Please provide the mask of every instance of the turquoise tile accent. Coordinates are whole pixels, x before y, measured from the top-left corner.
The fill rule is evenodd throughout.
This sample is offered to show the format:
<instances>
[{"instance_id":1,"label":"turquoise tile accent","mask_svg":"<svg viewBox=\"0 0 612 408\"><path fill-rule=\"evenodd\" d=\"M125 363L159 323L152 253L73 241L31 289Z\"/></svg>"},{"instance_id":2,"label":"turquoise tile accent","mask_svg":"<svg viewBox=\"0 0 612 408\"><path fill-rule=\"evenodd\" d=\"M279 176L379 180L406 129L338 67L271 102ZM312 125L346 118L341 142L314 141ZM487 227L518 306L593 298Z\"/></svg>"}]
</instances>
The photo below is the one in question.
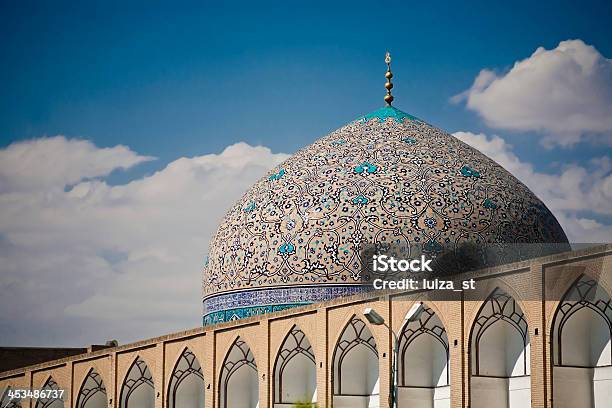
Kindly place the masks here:
<instances>
[{"instance_id":1,"label":"turquoise tile accent","mask_svg":"<svg viewBox=\"0 0 612 408\"><path fill-rule=\"evenodd\" d=\"M279 169L281 170L277 173L270 175L268 179L270 181L276 181L281 179L285 174L285 170L283 169Z\"/></svg>"},{"instance_id":2,"label":"turquoise tile accent","mask_svg":"<svg viewBox=\"0 0 612 408\"><path fill-rule=\"evenodd\" d=\"M360 195L352 199L353 204L358 205L363 205L367 204L369 200L365 197L362 195Z\"/></svg>"},{"instance_id":3,"label":"turquoise tile accent","mask_svg":"<svg viewBox=\"0 0 612 408\"><path fill-rule=\"evenodd\" d=\"M358 174L361 174L365 172L367 174L371 174L375 173L378 169L378 166L372 164L368 162L363 162L363 163L359 165L354 168L354 172Z\"/></svg>"},{"instance_id":4,"label":"turquoise tile accent","mask_svg":"<svg viewBox=\"0 0 612 408\"><path fill-rule=\"evenodd\" d=\"M278 252L282 255L289 255L295 253L295 247L293 244L289 243L285 243L279 247Z\"/></svg>"},{"instance_id":5,"label":"turquoise tile accent","mask_svg":"<svg viewBox=\"0 0 612 408\"><path fill-rule=\"evenodd\" d=\"M246 212L252 212L256 207L256 203L253 201L251 201L247 207L245 207L243 211Z\"/></svg>"},{"instance_id":6,"label":"turquoise tile accent","mask_svg":"<svg viewBox=\"0 0 612 408\"><path fill-rule=\"evenodd\" d=\"M472 168L468 166L463 166L460 170L461 174L466 177L471 177L480 178L481 175L480 174L477 170Z\"/></svg>"},{"instance_id":7,"label":"turquoise tile accent","mask_svg":"<svg viewBox=\"0 0 612 408\"><path fill-rule=\"evenodd\" d=\"M491 209L497 209L497 204L490 199L488 198L484 200L483 204L484 208Z\"/></svg>"},{"instance_id":8,"label":"turquoise tile accent","mask_svg":"<svg viewBox=\"0 0 612 408\"><path fill-rule=\"evenodd\" d=\"M356 121L365 122L369 120L374 118L378 118L380 122L384 122L388 118L393 118L396 122L401 123L405 119L411 120L422 121L421 120L398 109L394 107L390 106L386 106L371 113L357 119Z\"/></svg>"}]
</instances>

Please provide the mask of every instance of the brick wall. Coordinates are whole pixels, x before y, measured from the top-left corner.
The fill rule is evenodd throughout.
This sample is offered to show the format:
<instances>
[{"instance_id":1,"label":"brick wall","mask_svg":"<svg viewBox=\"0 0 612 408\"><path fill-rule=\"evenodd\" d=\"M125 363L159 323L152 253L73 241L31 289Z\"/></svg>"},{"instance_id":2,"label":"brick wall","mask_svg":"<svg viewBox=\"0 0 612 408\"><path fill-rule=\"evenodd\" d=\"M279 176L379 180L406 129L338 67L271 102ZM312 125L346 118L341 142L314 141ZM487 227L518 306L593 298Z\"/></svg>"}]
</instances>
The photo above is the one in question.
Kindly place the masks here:
<instances>
[{"instance_id":1,"label":"brick wall","mask_svg":"<svg viewBox=\"0 0 612 408\"><path fill-rule=\"evenodd\" d=\"M333 398L332 377L333 356L337 341L352 315L362 318L365 307L374 307L396 332L400 330L403 318L414 302L423 301L436 312L445 327L449 342L451 403L453 408L470 408L470 333L484 299L498 286L514 298L523 311L528 324L531 349L531 395L533 408L551 408L553 403L549 335L558 301L579 275L585 274L598 279L601 286L612 294L612 244L468 273L461 277L478 279L478 292L459 294L457 300L440 300L428 293L383 292L360 295L223 324L186 331L109 349L101 350L0 373L0 388L40 388L51 375L67 392L66 407L75 405L81 385L91 368L100 374L105 384L109 407L118 407L123 380L137 356L146 362L155 382L155 408L166 407L169 381L178 358L187 347L194 352L202 368L205 386L205 407L211 408L219 405L219 379L223 362L229 349L238 336L248 344L256 360L260 407L271 407L273 403L273 370L277 354L289 330L296 325L307 335L316 359L317 391L319 407L331 407ZM381 407L386 406L389 388L392 350L392 336L384 326L367 325L376 340L379 357ZM31 401L23 401L23 408L35 406Z\"/></svg>"}]
</instances>

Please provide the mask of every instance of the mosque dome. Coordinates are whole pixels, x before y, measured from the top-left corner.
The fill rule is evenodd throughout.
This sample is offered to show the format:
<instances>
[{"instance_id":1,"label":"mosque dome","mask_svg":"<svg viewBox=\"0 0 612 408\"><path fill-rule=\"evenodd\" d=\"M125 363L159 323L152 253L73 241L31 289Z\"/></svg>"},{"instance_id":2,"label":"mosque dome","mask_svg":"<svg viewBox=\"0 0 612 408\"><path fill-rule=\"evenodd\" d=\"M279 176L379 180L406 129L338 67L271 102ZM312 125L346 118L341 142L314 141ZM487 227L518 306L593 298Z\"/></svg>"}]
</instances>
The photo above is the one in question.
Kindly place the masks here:
<instances>
[{"instance_id":1,"label":"mosque dome","mask_svg":"<svg viewBox=\"0 0 612 408\"><path fill-rule=\"evenodd\" d=\"M541 201L523 184L497 163L453 136L391 106L387 106L346 125L299 151L260 180L229 210L212 240L203 278L204 322L211 323L311 303L362 291L359 254L364 245L395 242L421 247L424 252L432 253L467 242L487 244L508 243L567 243L566 236L556 219Z\"/></svg>"},{"instance_id":2,"label":"mosque dome","mask_svg":"<svg viewBox=\"0 0 612 408\"><path fill-rule=\"evenodd\" d=\"M392 244L407 245L434 256L445 248L456 248L464 244L562 243L567 250L567 237L552 213L528 188L493 160L449 134L391 106L390 69L387 73L387 106L347 124L296 153L257 182L227 213L212 240L203 275L204 325L321 301L368 290L360 275L362 251L366 246Z\"/></svg>"}]
</instances>

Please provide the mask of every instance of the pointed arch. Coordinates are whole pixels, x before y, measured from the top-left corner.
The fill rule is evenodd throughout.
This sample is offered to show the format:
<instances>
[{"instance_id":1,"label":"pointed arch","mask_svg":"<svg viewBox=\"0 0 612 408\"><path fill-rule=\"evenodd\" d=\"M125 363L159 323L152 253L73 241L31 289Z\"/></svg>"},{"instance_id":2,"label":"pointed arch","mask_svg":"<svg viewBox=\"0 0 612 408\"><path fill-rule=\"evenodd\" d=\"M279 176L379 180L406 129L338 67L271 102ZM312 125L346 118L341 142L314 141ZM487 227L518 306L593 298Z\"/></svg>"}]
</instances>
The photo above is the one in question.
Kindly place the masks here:
<instances>
[{"instance_id":1,"label":"pointed arch","mask_svg":"<svg viewBox=\"0 0 612 408\"><path fill-rule=\"evenodd\" d=\"M102 377L98 374L94 368L91 368L83 381L77 397L77 408L105 408L107 405L107 395L105 386Z\"/></svg>"},{"instance_id":2,"label":"pointed arch","mask_svg":"<svg viewBox=\"0 0 612 408\"><path fill-rule=\"evenodd\" d=\"M60 388L52 376L49 376L41 389L41 390L50 391L52 392L46 394L43 398L38 398L36 403L35 408L59 408L64 407L64 397L63 392L60 392Z\"/></svg>"},{"instance_id":3,"label":"pointed arch","mask_svg":"<svg viewBox=\"0 0 612 408\"><path fill-rule=\"evenodd\" d=\"M495 406L511 408L518 407L531 407L530 350L528 324L521 307L513 297L497 286L482 304L471 329L469 342L470 352L470 394L472 407L477 408L488 406Z\"/></svg>"},{"instance_id":4,"label":"pointed arch","mask_svg":"<svg viewBox=\"0 0 612 408\"><path fill-rule=\"evenodd\" d=\"M494 329L500 328L499 330L511 328L510 333L516 333L520 338L523 349L527 347L529 343L528 326L524 313L514 298L499 288L496 288L483 303L473 324L471 334L472 374L477 375L495 375L500 374L499 370L505 368L508 376L512 376L512 372L508 371L514 367L482 367L485 362L482 357L485 336L491 334ZM529 357L526 353L522 353L517 374L526 375L529 370ZM507 326L498 326L503 322Z\"/></svg>"},{"instance_id":5,"label":"pointed arch","mask_svg":"<svg viewBox=\"0 0 612 408\"><path fill-rule=\"evenodd\" d=\"M564 329L572 322L573 318L582 313L587 318L587 309L590 313L594 323L600 319L605 326L609 338L612 338L612 302L608 293L600 286L596 280L585 275L581 275L566 292L558 306L555 314L553 326L553 354L555 364L561 366L566 365L583 366L587 367L601 365L608 365L612 363L612 350L607 350L609 356L597 356L593 355L581 362L571 361L566 360L577 357L577 350L573 350L575 353L568 353L564 362L563 344L562 339L564 333ZM596 356L599 361L603 357L603 362L593 361ZM575 343L571 346L578 346Z\"/></svg>"},{"instance_id":6,"label":"pointed arch","mask_svg":"<svg viewBox=\"0 0 612 408\"><path fill-rule=\"evenodd\" d=\"M449 352L449 347L447 333L441 321L432 309L424 305L423 311L419 319L406 324L400 333L399 340L399 372L398 381L401 386L411 386L407 373L406 359L409 357L409 348L414 345L421 339L425 338L429 341L433 341L440 346L443 352L443 361L448 362ZM439 371L442 376L441 381L435 380L436 385L441 382L441 385L448 385L449 381L447 366L445 366L443 371ZM411 384L416 386L417 384Z\"/></svg>"},{"instance_id":7,"label":"pointed arch","mask_svg":"<svg viewBox=\"0 0 612 408\"><path fill-rule=\"evenodd\" d=\"M3 408L22 408L21 401L20 399L14 399L16 398L11 399L9 395L11 388L9 385L4 391L2 395L2 398L0 398L0 406Z\"/></svg>"},{"instance_id":8,"label":"pointed arch","mask_svg":"<svg viewBox=\"0 0 612 408\"><path fill-rule=\"evenodd\" d=\"M553 397L556 407L590 406L596 408L607 406L612 392L612 301L609 294L595 279L584 274L576 279L563 296L555 312L551 332L551 348L553 372Z\"/></svg>"},{"instance_id":9,"label":"pointed arch","mask_svg":"<svg viewBox=\"0 0 612 408\"><path fill-rule=\"evenodd\" d=\"M374 406L378 405L379 389L379 377L378 354L376 342L366 323L355 315L353 315L343 330L334 350L332 364L332 388L334 395L334 406L345 407L367 404L366 406Z\"/></svg>"},{"instance_id":10,"label":"pointed arch","mask_svg":"<svg viewBox=\"0 0 612 408\"><path fill-rule=\"evenodd\" d=\"M442 322L433 309L423 304L423 311L419 319L407 323L402 329L399 336L398 355L398 398L399 402L409 406L427 401L434 407L434 400L439 402L446 401L450 404L449 369L449 346L447 334Z\"/></svg>"},{"instance_id":11,"label":"pointed arch","mask_svg":"<svg viewBox=\"0 0 612 408\"><path fill-rule=\"evenodd\" d=\"M154 382L150 371L146 363L140 357L136 357L126 375L121 389L120 400L120 408L154 408L155 402Z\"/></svg>"},{"instance_id":12,"label":"pointed arch","mask_svg":"<svg viewBox=\"0 0 612 408\"><path fill-rule=\"evenodd\" d=\"M312 347L306 335L295 324L289 331L282 343L276 358L273 371L274 375L273 383L274 385L274 404L294 404L298 402L316 401L316 361Z\"/></svg>"},{"instance_id":13,"label":"pointed arch","mask_svg":"<svg viewBox=\"0 0 612 408\"><path fill-rule=\"evenodd\" d=\"M256 408L259 403L259 389L257 365L253 354L247 343L238 336L228 351L224 360L221 370L219 388L220 407L225 408L231 408L235 406L243 408Z\"/></svg>"},{"instance_id":14,"label":"pointed arch","mask_svg":"<svg viewBox=\"0 0 612 408\"><path fill-rule=\"evenodd\" d=\"M204 393L205 391L204 378L201 367L196 356L190 349L186 347L178 358L169 381L168 394L168 408L198 408L204 406Z\"/></svg>"}]
</instances>

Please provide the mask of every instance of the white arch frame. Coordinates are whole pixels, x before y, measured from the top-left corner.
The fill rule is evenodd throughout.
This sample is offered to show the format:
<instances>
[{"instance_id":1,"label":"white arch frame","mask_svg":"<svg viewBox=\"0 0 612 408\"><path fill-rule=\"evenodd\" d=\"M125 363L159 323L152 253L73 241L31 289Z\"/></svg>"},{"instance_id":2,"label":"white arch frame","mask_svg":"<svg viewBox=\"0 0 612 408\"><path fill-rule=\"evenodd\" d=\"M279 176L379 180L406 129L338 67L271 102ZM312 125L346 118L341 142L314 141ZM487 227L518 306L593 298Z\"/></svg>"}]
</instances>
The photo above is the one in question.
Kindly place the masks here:
<instances>
[{"instance_id":1,"label":"white arch frame","mask_svg":"<svg viewBox=\"0 0 612 408\"><path fill-rule=\"evenodd\" d=\"M470 366L469 380L471 407L476 408L495 406L501 408L527 408L531 406L530 344L528 325L525 315L517 301L510 295L501 289L496 287L481 306L471 328L469 340ZM487 366L483 369L481 365L481 352L483 343L486 351L494 355L486 359ZM504 343L493 345L492 351L490 341L502 342L502 338ZM500 364L496 367L491 367L495 362Z\"/></svg>"},{"instance_id":2,"label":"white arch frame","mask_svg":"<svg viewBox=\"0 0 612 408\"><path fill-rule=\"evenodd\" d=\"M398 407L411 406L416 402L423 406L427 400L431 407L450 406L450 366L448 337L443 323L434 310L423 304L423 312L418 320L407 322L403 327L399 335L397 376L398 380ZM407 373L418 372L421 377L424 370L420 370L419 367L409 367L406 359L410 354L417 355L422 357L421 353L414 353L410 348L419 347L424 340L429 348L428 363L432 365L430 369L432 378L424 379L417 383L409 381ZM434 354L442 353L440 360L445 362L436 380L433 366L435 363Z\"/></svg>"},{"instance_id":3,"label":"white arch frame","mask_svg":"<svg viewBox=\"0 0 612 408\"><path fill-rule=\"evenodd\" d=\"M186 346L178 358L173 369L168 386L168 394L167 398L168 404L168 408L198 408L204 404L204 399L205 389L204 378L200 363L194 353ZM187 405L183 402L180 406L176 404L178 394L180 394L181 386L187 384L185 381L190 381L195 380L200 389L197 390L199 397L194 401L192 401Z\"/></svg>"},{"instance_id":4,"label":"white arch frame","mask_svg":"<svg viewBox=\"0 0 612 408\"><path fill-rule=\"evenodd\" d=\"M257 388L256 389L257 401L250 400L247 405L243 405L238 408L256 408L259 404L259 397L258 393L259 385L258 370L254 356L249 346L241 337L237 337L227 352L221 369L221 373L219 379L219 406L223 408L236 408L228 405L228 395L237 395L227 391L233 376L237 373L249 369L254 371L254 378L252 372L248 374L249 388ZM254 391L250 389L247 391L252 393ZM242 393L247 392L243 388Z\"/></svg>"},{"instance_id":5,"label":"white arch frame","mask_svg":"<svg viewBox=\"0 0 612 408\"><path fill-rule=\"evenodd\" d=\"M141 387L150 387L152 395L151 407L136 407L139 408L154 408L155 402L155 387L151 372L144 360L138 356L135 359L126 374L121 388L119 404L120 408L129 408L129 404L130 398L136 390L137 390Z\"/></svg>"},{"instance_id":6,"label":"white arch frame","mask_svg":"<svg viewBox=\"0 0 612 408\"><path fill-rule=\"evenodd\" d=\"M63 395L55 397L54 395L46 396L43 398L38 398L35 405L35 408L55 408L64 407L64 396L62 392ZM41 390L52 391L61 391L58 385L51 375L45 382Z\"/></svg>"},{"instance_id":7,"label":"white arch frame","mask_svg":"<svg viewBox=\"0 0 612 408\"><path fill-rule=\"evenodd\" d=\"M280 404L295 404L298 402L316 402L316 393L317 389L316 380L316 361L312 347L305 333L299 329L295 324L288 333L282 343L276 358L273 372L274 376L273 380L274 388L273 396L275 405ZM285 369L293 363L295 358L300 358L304 363L308 378L293 378L285 379ZM284 389L283 384L288 380L302 382L304 389L304 395L297 397L293 395L284 395L283 391Z\"/></svg>"},{"instance_id":8,"label":"white arch frame","mask_svg":"<svg viewBox=\"0 0 612 408\"><path fill-rule=\"evenodd\" d=\"M553 398L554 408L563 408L579 406L600 407L607 407L612 399L612 301L609 293L594 279L586 275L580 275L563 296L555 312L551 332L551 354ZM564 338L566 342L571 340L570 349L574 353L569 353L563 346ZM597 325L601 330L596 333Z\"/></svg>"},{"instance_id":9,"label":"white arch frame","mask_svg":"<svg viewBox=\"0 0 612 408\"><path fill-rule=\"evenodd\" d=\"M563 351L561 339L563 334L563 330L568 321L578 312L586 308L592 311L604 320L608 328L610 338L612 338L612 301L609 294L593 279L582 274L571 286L563 297L556 310L553 325L553 347L554 365L563 366ZM610 349L610 360L612 360L612 349Z\"/></svg>"},{"instance_id":10,"label":"white arch frame","mask_svg":"<svg viewBox=\"0 0 612 408\"><path fill-rule=\"evenodd\" d=\"M353 315L342 331L335 347L332 359L332 388L335 407L370 407L379 406L379 383L380 379L379 366L379 357L376 342L366 323L355 315ZM346 357L354 358L355 352L360 353L359 357L363 359L358 365L365 365L361 371L353 373L361 378L366 389L357 393L343 391L343 366L347 361L354 362ZM373 385L369 374L375 369L375 381ZM354 378L348 383L353 386L359 382Z\"/></svg>"},{"instance_id":11,"label":"white arch frame","mask_svg":"<svg viewBox=\"0 0 612 408\"><path fill-rule=\"evenodd\" d=\"M108 405L106 389L102 378L98 372L92 367L82 382L77 398L77 408L104 408ZM90 406L93 398L100 394L103 394L104 398L104 407L96 405Z\"/></svg>"},{"instance_id":12,"label":"white arch frame","mask_svg":"<svg viewBox=\"0 0 612 408\"><path fill-rule=\"evenodd\" d=\"M13 388L9 385L4 391L1 398L0 399L0 406L3 408L22 408L21 401L22 400L18 400L14 399L9 400L8 395L9 391Z\"/></svg>"}]
</instances>

